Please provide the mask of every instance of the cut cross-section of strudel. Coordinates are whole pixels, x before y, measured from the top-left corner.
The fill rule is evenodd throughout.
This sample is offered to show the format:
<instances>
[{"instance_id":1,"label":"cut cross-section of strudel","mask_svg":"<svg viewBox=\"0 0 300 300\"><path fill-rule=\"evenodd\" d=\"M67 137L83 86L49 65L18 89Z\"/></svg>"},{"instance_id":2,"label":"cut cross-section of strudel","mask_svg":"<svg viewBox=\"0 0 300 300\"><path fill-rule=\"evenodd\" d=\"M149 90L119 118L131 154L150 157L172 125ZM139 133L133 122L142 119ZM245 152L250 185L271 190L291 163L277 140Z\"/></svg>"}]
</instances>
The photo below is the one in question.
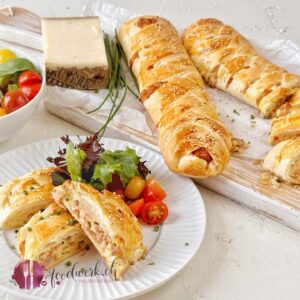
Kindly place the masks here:
<instances>
[{"instance_id":1,"label":"cut cross-section of strudel","mask_svg":"<svg viewBox=\"0 0 300 300\"><path fill-rule=\"evenodd\" d=\"M44 266L47 269L51 268L71 256L82 251L89 249L91 243L87 236L84 233L79 224L71 215L68 211L54 203L53 203L42 212L37 213L20 229L16 239L16 243L17 249L23 259L33 260Z\"/></svg>"},{"instance_id":2,"label":"cut cross-section of strudel","mask_svg":"<svg viewBox=\"0 0 300 300\"><path fill-rule=\"evenodd\" d=\"M121 279L123 274L128 267L144 257L147 251L144 245L141 226L122 198L115 194L107 191L99 192L91 186L83 183L71 181L68 180L61 185L56 187L53 192L53 196L56 202L60 205L66 207L73 216L80 224L85 233L90 239L106 263L112 274L116 280Z\"/></svg>"},{"instance_id":3,"label":"cut cross-section of strudel","mask_svg":"<svg viewBox=\"0 0 300 300\"><path fill-rule=\"evenodd\" d=\"M51 193L54 187L52 183L51 175L53 171L53 168L47 168L43 169L39 169L19 178L13 180L4 185L0 189L0 228L13 228L22 226L27 222L32 215L42 209L46 208L49 204L53 203L53 199Z\"/></svg>"}]
</instances>

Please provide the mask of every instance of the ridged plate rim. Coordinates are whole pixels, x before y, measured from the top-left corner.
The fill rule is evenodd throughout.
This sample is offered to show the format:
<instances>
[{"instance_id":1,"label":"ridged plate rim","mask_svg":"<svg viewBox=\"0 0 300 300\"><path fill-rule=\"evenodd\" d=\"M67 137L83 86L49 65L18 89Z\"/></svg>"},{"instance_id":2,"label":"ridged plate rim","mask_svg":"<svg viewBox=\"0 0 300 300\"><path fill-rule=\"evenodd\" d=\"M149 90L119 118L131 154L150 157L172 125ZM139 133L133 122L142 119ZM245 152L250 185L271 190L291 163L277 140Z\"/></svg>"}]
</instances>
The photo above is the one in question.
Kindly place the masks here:
<instances>
[{"instance_id":1,"label":"ridged plate rim","mask_svg":"<svg viewBox=\"0 0 300 300\"><path fill-rule=\"evenodd\" d=\"M206 215L204 203L200 193L191 179L179 176L169 171L164 163L162 156L156 152L143 146L125 141L108 138L101 139L107 149L122 149L128 146L136 150L143 160L147 160L149 166L156 178L166 186L168 194L172 199L166 198L170 211L170 216L163 226L158 241L148 255L148 259L155 258L161 260L160 264L156 264L150 268L143 261L128 271L130 277L137 272L135 277L116 282L102 283L97 286L96 294L103 292L98 290L103 286L105 290L103 297L94 298L95 288L88 284L84 285L93 289L91 298L85 300L100 299L128 299L148 292L162 285L174 277L178 272L184 268L197 252L203 240L206 227ZM53 154L63 143L57 138L40 141L17 148L0 155L0 167L1 171L0 181L13 179L7 177L20 176L36 168L47 166L46 157ZM74 284L64 282L64 290L60 291L56 288L52 288L51 296L47 298L41 288L25 292L17 288L12 288L4 284L0 269L0 286L3 290L26 299L80 299L80 291L85 293L85 291L74 290ZM9 256L10 251L1 254L0 268L4 267L3 262L17 263L17 259ZM72 293L66 296L64 292L69 286L73 288ZM0 235L0 246L4 244L4 237ZM182 247L179 252L175 250L174 246ZM188 242L188 246L184 245L184 240ZM8 168L11 176L7 176ZM13 264L10 269L13 273ZM143 276L139 281L138 276ZM21 158L27 157L27 161ZM177 187L182 188L179 192ZM182 236L187 236L183 240ZM4 268L7 269L7 263ZM77 293L77 297L73 297Z\"/></svg>"}]
</instances>

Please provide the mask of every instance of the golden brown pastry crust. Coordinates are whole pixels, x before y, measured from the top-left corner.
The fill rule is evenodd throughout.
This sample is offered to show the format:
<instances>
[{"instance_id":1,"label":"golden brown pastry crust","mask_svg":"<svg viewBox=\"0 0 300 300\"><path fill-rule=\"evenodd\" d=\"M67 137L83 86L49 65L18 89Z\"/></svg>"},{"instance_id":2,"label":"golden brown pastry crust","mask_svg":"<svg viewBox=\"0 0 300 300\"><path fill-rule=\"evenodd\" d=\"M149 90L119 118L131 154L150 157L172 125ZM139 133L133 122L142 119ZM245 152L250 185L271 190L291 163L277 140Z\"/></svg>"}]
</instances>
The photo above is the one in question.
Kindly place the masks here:
<instances>
[{"instance_id":1,"label":"golden brown pastry crust","mask_svg":"<svg viewBox=\"0 0 300 300\"><path fill-rule=\"evenodd\" d=\"M39 212L32 216L32 217L27 224L20 228L16 240L16 246L18 251L22 258L36 261L47 269L51 268L63 261L67 258L86 249L91 243L82 230L80 226L66 210L55 203L51 203L43 212Z\"/></svg>"},{"instance_id":2,"label":"golden brown pastry crust","mask_svg":"<svg viewBox=\"0 0 300 300\"><path fill-rule=\"evenodd\" d=\"M214 107L210 100L202 79L189 57L176 30L169 21L159 17L151 16L144 16L132 19L122 25L118 32L118 37L127 56L130 65L138 81L140 90L140 99L148 111L152 119L158 128L159 136L159 145L165 161L171 171L182 175L201 178L218 175L225 167L230 159L231 135L220 121Z\"/></svg>"},{"instance_id":3,"label":"golden brown pastry crust","mask_svg":"<svg viewBox=\"0 0 300 300\"><path fill-rule=\"evenodd\" d=\"M58 186L54 189L53 196L57 203L67 208L73 216L80 224L82 228L97 249L116 279L121 279L123 274L129 266L145 256L147 251L143 242L142 229L135 216L133 215L123 199L116 195L107 191L99 192L91 186L86 184L72 181L67 181L62 185Z\"/></svg>"},{"instance_id":4,"label":"golden brown pastry crust","mask_svg":"<svg viewBox=\"0 0 300 300\"><path fill-rule=\"evenodd\" d=\"M263 164L263 168L273 173L279 177L289 182L296 184L300 184L300 136L299 138L287 140L281 142L274 146L265 158Z\"/></svg>"},{"instance_id":5,"label":"golden brown pastry crust","mask_svg":"<svg viewBox=\"0 0 300 300\"><path fill-rule=\"evenodd\" d=\"M264 116L269 117L275 115L277 109L286 101L291 97L300 86L300 77L294 74L288 73L285 69L273 64L266 59L259 55L249 42L240 34L236 30L216 19L202 19L195 22L185 29L183 36L185 46L191 58L199 70L204 79L210 86L219 88L242 100L248 104L259 109Z\"/></svg>"},{"instance_id":6,"label":"golden brown pastry crust","mask_svg":"<svg viewBox=\"0 0 300 300\"><path fill-rule=\"evenodd\" d=\"M4 185L0 189L0 228L10 228L19 227L29 220L32 215L38 211L45 208L50 204L53 203L53 199L51 195L53 187L52 183L51 174L53 172L53 168L47 168L43 169L39 169L19 178L15 179Z\"/></svg>"},{"instance_id":7,"label":"golden brown pastry crust","mask_svg":"<svg viewBox=\"0 0 300 300\"><path fill-rule=\"evenodd\" d=\"M296 138L300 136L300 89L295 92L295 93L289 101L288 101L279 108L276 113L277 117L273 118L269 140L269 144L276 144L287 139Z\"/></svg>"}]
</instances>

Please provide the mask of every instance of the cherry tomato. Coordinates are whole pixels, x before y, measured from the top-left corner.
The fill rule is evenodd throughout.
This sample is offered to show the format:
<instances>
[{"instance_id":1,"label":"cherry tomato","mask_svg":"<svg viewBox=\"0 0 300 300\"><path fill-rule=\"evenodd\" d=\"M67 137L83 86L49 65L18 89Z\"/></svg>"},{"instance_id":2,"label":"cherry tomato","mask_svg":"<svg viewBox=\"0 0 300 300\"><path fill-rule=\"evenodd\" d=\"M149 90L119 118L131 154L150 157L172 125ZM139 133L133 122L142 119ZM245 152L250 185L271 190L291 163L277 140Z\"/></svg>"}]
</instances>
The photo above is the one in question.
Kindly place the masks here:
<instances>
[{"instance_id":1,"label":"cherry tomato","mask_svg":"<svg viewBox=\"0 0 300 300\"><path fill-rule=\"evenodd\" d=\"M28 71L24 71L19 75L18 80L18 86L20 87L25 86L29 86L34 84L41 83L42 81L41 75L36 72L29 70Z\"/></svg>"},{"instance_id":2,"label":"cherry tomato","mask_svg":"<svg viewBox=\"0 0 300 300\"><path fill-rule=\"evenodd\" d=\"M146 184L142 194L145 200L145 202L156 201L161 201L165 199L167 195L163 188L157 183L153 177L150 177L146 182Z\"/></svg>"},{"instance_id":3,"label":"cherry tomato","mask_svg":"<svg viewBox=\"0 0 300 300\"><path fill-rule=\"evenodd\" d=\"M144 204L144 199L142 198L137 200L136 200L129 205L129 207L133 214L137 217L139 216L143 208Z\"/></svg>"},{"instance_id":4,"label":"cherry tomato","mask_svg":"<svg viewBox=\"0 0 300 300\"><path fill-rule=\"evenodd\" d=\"M150 225L156 225L161 223L165 221L168 216L168 208L166 204L164 202L160 201L152 201L154 202L149 202L145 204L142 210L141 215L142 220L146 223Z\"/></svg>"},{"instance_id":5,"label":"cherry tomato","mask_svg":"<svg viewBox=\"0 0 300 300\"><path fill-rule=\"evenodd\" d=\"M25 85L20 87L20 90L27 96L29 100L31 100L36 96L39 91L41 87L41 83L34 83L36 84L28 85L29 86Z\"/></svg>"},{"instance_id":6,"label":"cherry tomato","mask_svg":"<svg viewBox=\"0 0 300 300\"><path fill-rule=\"evenodd\" d=\"M159 200L153 192L149 186L149 185L146 184L144 189L142 193L142 197L144 198L145 202L159 201Z\"/></svg>"},{"instance_id":7,"label":"cherry tomato","mask_svg":"<svg viewBox=\"0 0 300 300\"><path fill-rule=\"evenodd\" d=\"M139 176L134 176L130 181L126 187L124 193L126 197L133 200L139 198L145 186L145 180L144 180Z\"/></svg>"},{"instance_id":8,"label":"cherry tomato","mask_svg":"<svg viewBox=\"0 0 300 300\"><path fill-rule=\"evenodd\" d=\"M4 63L9 60L13 58L16 58L16 54L12 51L8 49L0 49L0 63Z\"/></svg>"},{"instance_id":9,"label":"cherry tomato","mask_svg":"<svg viewBox=\"0 0 300 300\"><path fill-rule=\"evenodd\" d=\"M10 113L19 109L28 103L29 101L28 97L21 91L19 90L11 90L6 93L2 101L2 107L5 109L6 113Z\"/></svg>"}]
</instances>

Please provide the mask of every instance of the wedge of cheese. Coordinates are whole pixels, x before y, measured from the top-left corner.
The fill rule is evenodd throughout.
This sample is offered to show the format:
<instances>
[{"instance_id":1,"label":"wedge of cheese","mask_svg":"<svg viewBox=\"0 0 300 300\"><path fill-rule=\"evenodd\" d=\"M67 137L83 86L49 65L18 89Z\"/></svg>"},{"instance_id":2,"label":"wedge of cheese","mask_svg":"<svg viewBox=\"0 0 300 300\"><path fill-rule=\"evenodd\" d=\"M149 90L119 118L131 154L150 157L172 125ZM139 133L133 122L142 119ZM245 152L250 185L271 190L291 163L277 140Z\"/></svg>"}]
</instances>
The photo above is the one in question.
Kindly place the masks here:
<instances>
[{"instance_id":1,"label":"wedge of cheese","mask_svg":"<svg viewBox=\"0 0 300 300\"><path fill-rule=\"evenodd\" d=\"M46 71L46 81L48 85L55 85L69 88L80 89L99 89L107 87L109 76L109 71L102 31L98 17L78 17L74 18L46 18L42 19L42 31L44 42L45 65Z\"/></svg>"}]
</instances>

